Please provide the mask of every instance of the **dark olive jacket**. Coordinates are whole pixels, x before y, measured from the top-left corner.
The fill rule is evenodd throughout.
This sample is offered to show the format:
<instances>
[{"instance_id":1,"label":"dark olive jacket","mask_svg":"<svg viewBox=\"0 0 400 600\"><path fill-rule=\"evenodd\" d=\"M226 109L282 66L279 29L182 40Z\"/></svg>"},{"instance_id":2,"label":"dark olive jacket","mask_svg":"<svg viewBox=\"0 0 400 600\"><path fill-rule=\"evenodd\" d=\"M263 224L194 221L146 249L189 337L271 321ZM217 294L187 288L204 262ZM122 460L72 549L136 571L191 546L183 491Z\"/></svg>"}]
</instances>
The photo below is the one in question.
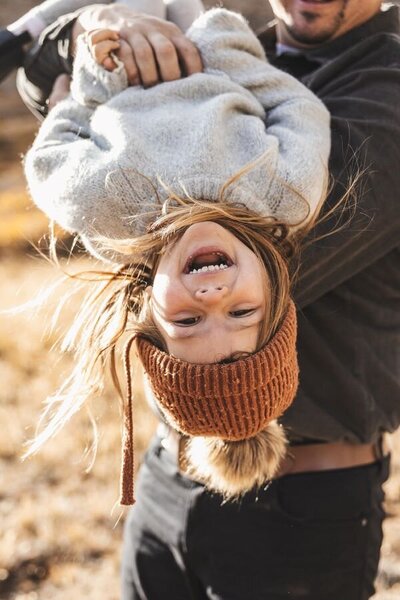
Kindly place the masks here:
<instances>
[{"instance_id":1,"label":"dark olive jacket","mask_svg":"<svg viewBox=\"0 0 400 600\"><path fill-rule=\"evenodd\" d=\"M297 399L283 420L294 438L331 441L341 439L357 442L375 441L382 431L392 431L400 425L400 76L400 36L399 9L394 7L339 38L298 56L285 54L275 56L274 30L268 30L260 36L271 62L299 78L323 101L330 111L332 120L332 147L330 163L332 190L324 209L324 215L339 201L355 176L360 173L353 197L342 212L338 209L313 231L311 238L334 232L321 240L315 241L304 250L300 275L295 291L299 320L298 345L301 379Z\"/></svg>"}]
</instances>

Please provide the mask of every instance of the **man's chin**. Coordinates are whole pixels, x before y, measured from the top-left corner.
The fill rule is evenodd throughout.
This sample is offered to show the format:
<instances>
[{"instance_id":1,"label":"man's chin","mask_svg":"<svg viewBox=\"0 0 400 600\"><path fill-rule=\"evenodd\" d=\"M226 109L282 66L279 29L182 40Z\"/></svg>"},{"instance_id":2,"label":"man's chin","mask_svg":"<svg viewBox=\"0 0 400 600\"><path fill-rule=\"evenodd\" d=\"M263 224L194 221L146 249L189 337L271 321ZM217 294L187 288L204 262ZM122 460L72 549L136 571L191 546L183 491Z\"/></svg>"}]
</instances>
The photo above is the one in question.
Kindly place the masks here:
<instances>
[{"instance_id":1,"label":"man's chin","mask_svg":"<svg viewBox=\"0 0 400 600\"><path fill-rule=\"evenodd\" d=\"M332 40L337 32L337 28L333 28L324 30L318 30L315 28L307 28L287 27L287 31L290 36L297 45L304 46L314 46L323 44Z\"/></svg>"}]
</instances>

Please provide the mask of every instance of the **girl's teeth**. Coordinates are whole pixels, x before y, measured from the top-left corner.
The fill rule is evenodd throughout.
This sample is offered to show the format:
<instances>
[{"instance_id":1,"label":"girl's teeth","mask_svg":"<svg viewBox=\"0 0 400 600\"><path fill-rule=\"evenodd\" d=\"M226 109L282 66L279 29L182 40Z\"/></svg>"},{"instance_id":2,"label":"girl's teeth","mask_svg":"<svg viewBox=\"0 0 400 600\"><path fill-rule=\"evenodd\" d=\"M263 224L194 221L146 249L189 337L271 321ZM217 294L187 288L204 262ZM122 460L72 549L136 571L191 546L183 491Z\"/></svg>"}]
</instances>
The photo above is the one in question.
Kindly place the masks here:
<instances>
[{"instance_id":1,"label":"girl's teeth","mask_svg":"<svg viewBox=\"0 0 400 600\"><path fill-rule=\"evenodd\" d=\"M203 272L211 272L217 270L222 270L227 268L229 267L225 264L220 264L222 265L214 265L204 266L198 269L194 269L189 272L192 274Z\"/></svg>"}]
</instances>

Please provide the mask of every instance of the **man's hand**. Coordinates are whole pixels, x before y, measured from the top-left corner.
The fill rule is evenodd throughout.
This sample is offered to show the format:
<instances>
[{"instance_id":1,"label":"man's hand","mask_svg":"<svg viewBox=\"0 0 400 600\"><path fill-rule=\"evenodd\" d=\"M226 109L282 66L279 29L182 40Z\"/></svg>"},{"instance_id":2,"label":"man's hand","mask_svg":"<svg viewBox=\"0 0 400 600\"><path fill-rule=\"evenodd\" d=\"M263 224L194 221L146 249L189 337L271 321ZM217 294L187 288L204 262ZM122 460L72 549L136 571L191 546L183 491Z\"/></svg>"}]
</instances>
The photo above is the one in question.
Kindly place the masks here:
<instances>
[{"instance_id":1,"label":"man's hand","mask_svg":"<svg viewBox=\"0 0 400 600\"><path fill-rule=\"evenodd\" d=\"M202 71L202 64L200 54L196 47L183 33L176 25L158 18L138 13L122 5L115 4L111 5L96 5L89 7L81 13L73 29L73 39L83 32L89 32L95 29L113 29L119 33L121 42L120 48L115 53L124 64L130 85L141 84L146 87L152 86L162 81L170 81Z\"/></svg>"}]
</instances>

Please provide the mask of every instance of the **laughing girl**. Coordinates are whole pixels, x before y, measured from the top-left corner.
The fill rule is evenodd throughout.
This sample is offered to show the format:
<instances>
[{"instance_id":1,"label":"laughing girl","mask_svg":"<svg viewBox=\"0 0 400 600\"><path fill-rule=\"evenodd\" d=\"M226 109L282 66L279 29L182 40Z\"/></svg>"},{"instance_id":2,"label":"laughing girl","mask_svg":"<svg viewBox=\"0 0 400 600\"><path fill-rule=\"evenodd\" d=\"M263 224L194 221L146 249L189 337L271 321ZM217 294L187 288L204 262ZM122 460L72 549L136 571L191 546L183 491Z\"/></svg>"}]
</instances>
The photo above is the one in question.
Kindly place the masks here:
<instances>
[{"instance_id":1,"label":"laughing girl","mask_svg":"<svg viewBox=\"0 0 400 600\"><path fill-rule=\"evenodd\" d=\"M126 352L128 400L126 404L122 491L122 503L133 502L133 476L130 350L134 338L160 413L184 447L183 467L199 480L228 497L236 496L275 475L285 451L285 437L275 421L294 399L298 375L295 348L295 311L289 295L288 257L295 241L316 217L326 191L329 145L329 115L319 100L295 79L269 65L258 41L240 15L216 8L197 19L187 34L201 51L205 72L147 89L128 85L125 68L116 55L121 43L117 31L97 30L79 37L70 95L50 112L24 162L30 190L36 204L65 229L79 234L89 252L115 266L84 306L71 346L76 348L77 368L54 400L55 410L49 424L33 445L34 449L56 432L81 405L103 377L105 356L110 356L115 377L115 348L125 334L131 333Z\"/></svg>"}]
</instances>

